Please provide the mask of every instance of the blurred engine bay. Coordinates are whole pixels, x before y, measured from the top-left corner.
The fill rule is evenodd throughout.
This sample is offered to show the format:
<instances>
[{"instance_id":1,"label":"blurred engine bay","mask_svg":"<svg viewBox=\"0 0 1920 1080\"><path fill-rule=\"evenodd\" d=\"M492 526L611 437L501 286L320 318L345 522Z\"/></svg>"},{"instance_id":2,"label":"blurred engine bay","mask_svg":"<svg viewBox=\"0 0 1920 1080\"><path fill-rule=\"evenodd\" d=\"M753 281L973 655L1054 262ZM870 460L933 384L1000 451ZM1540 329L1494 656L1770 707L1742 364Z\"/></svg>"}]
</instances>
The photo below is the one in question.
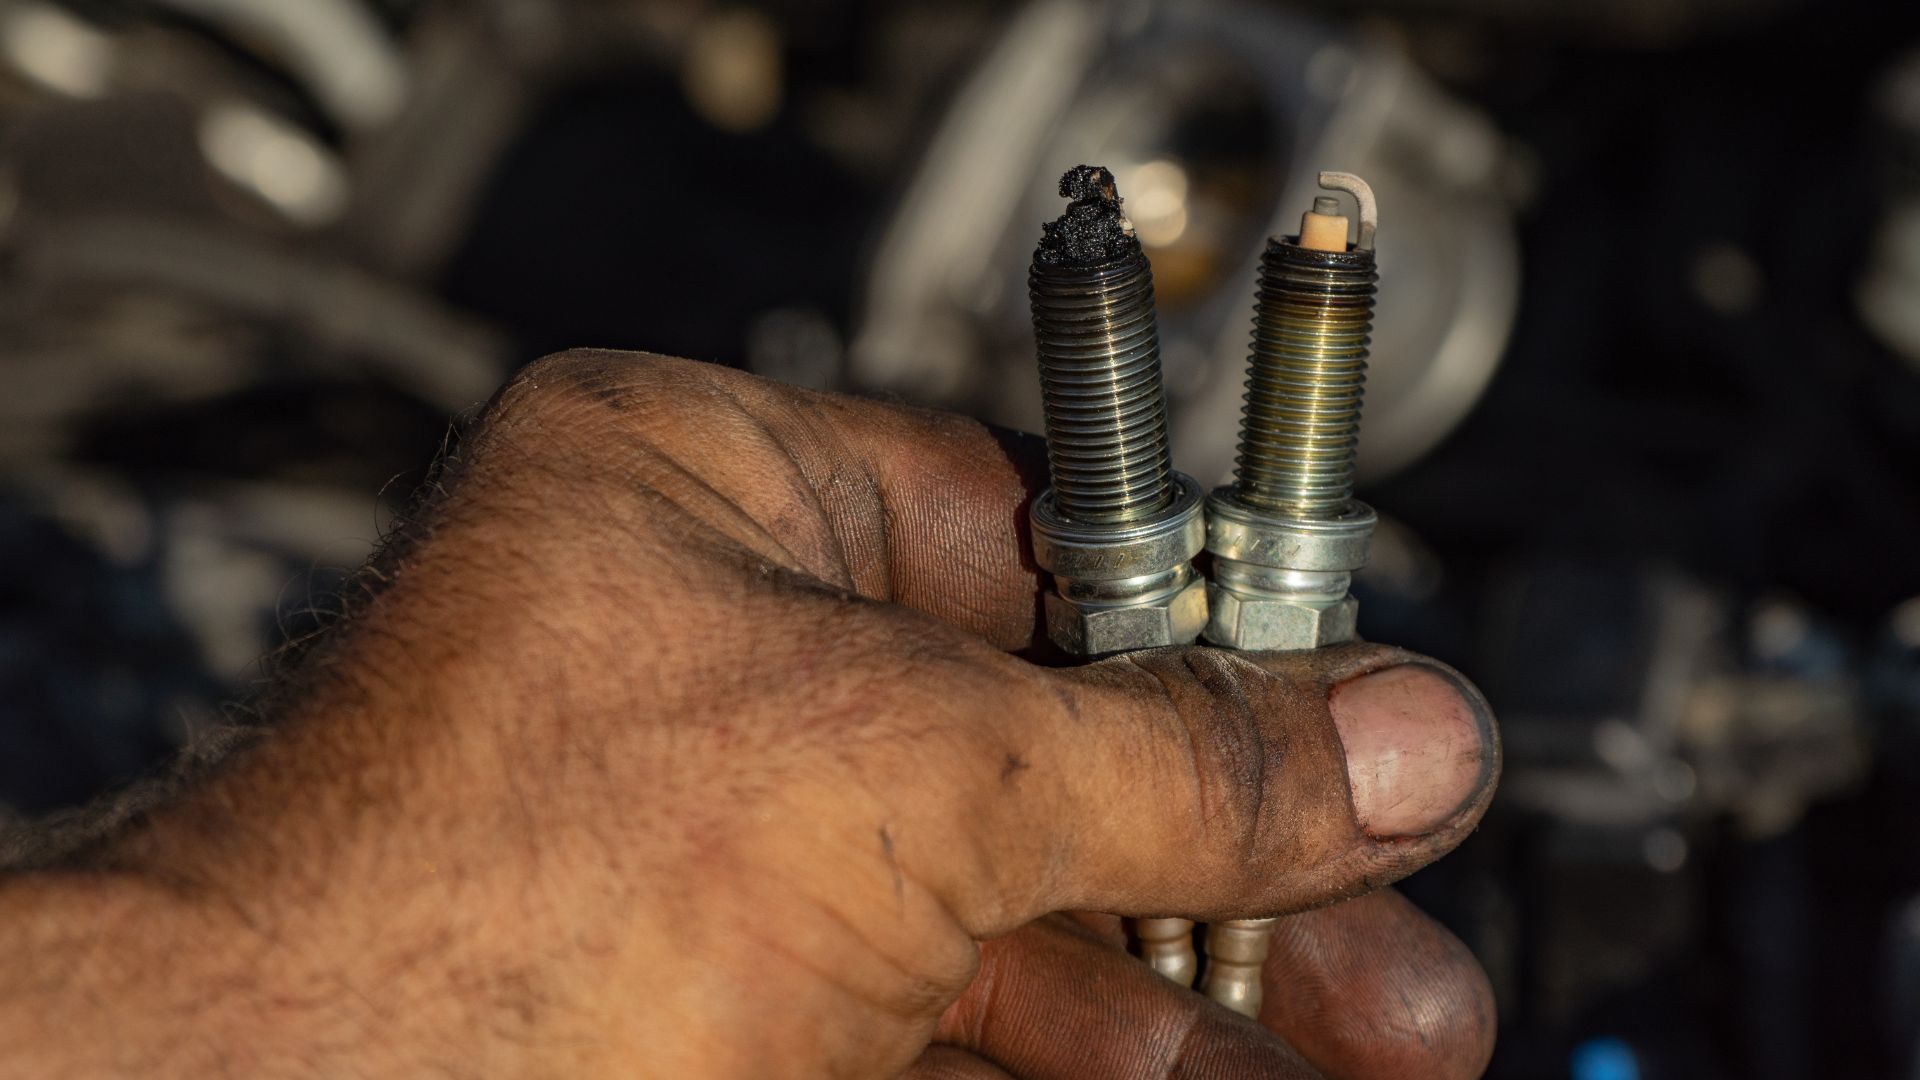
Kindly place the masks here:
<instances>
[{"instance_id":1,"label":"blurred engine bay","mask_svg":"<svg viewBox=\"0 0 1920 1080\"><path fill-rule=\"evenodd\" d=\"M1383 513L1373 564L1360 578L1366 636L1431 652L1479 678L1504 721L1508 778L1482 832L1405 888L1476 949L1502 1000L1496 1077L1920 1076L1920 856L1902 829L1920 816L1920 16L1787 0L1595 1L1534 7L1505 0L1388 0L1326 8L1238 3L646 3L629 0L0 0L0 546L1 806L30 817L73 805L201 732L258 680L258 656L325 623L332 592L372 544L412 489L449 427L525 360L571 345L641 348L730 363L804 385L898 396L1033 430L1039 424L1023 269L1057 175L1079 160L1111 164L1156 274L1177 463L1209 485L1230 467L1256 251L1322 165L1365 173L1395 216L1367 401L1361 494Z\"/></svg>"}]
</instances>

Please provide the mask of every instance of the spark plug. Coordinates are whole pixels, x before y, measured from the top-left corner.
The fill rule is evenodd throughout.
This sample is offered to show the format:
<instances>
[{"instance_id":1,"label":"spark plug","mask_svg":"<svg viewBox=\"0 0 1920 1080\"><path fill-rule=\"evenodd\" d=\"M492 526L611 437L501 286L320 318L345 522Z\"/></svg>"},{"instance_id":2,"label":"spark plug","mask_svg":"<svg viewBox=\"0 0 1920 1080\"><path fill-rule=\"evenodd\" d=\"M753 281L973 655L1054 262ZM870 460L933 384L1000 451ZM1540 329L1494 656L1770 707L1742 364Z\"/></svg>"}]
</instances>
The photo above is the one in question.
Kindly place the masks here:
<instances>
[{"instance_id":1,"label":"spark plug","mask_svg":"<svg viewBox=\"0 0 1920 1080\"><path fill-rule=\"evenodd\" d=\"M1030 515L1034 559L1054 580L1044 602L1049 636L1065 650L1084 657L1195 642L1207 623L1207 588L1190 563L1205 543L1202 491L1194 481L1172 469L1150 265L1125 214L1110 171L1083 164L1063 175L1058 193L1070 203L1059 219L1046 225L1032 261L1029 283L1052 486L1035 500ZM1136 924L1144 958L1159 973L1190 986L1198 969L1190 922L1183 919L1143 919Z\"/></svg>"},{"instance_id":2,"label":"spark plug","mask_svg":"<svg viewBox=\"0 0 1920 1080\"><path fill-rule=\"evenodd\" d=\"M1049 633L1055 642L1076 655L1097 656L1133 649L1195 642L1206 623L1206 589L1190 564L1205 542L1200 488L1172 468L1150 266L1124 214L1110 171L1083 164L1062 177L1059 191L1071 201L1065 214L1045 227L1030 270L1029 282L1052 485L1032 504L1031 515L1035 560L1053 576L1054 590L1045 598Z\"/></svg>"},{"instance_id":3,"label":"spark plug","mask_svg":"<svg viewBox=\"0 0 1920 1080\"><path fill-rule=\"evenodd\" d=\"M1379 218L1372 190L1362 179L1347 173L1321 172L1318 186L1354 197L1360 223L1350 244L1348 220L1334 196L1316 197L1296 236L1270 239L1262 256L1238 456L1232 483L1208 495L1206 548L1214 561L1206 639L1216 645L1247 650L1300 650L1353 641L1358 605L1349 592L1352 573L1366 564L1376 513L1351 495L1375 287L1374 237ZM1261 974L1274 919L1225 921L1208 927L1205 993L1236 1011L1257 1018L1261 1003Z\"/></svg>"}]
</instances>

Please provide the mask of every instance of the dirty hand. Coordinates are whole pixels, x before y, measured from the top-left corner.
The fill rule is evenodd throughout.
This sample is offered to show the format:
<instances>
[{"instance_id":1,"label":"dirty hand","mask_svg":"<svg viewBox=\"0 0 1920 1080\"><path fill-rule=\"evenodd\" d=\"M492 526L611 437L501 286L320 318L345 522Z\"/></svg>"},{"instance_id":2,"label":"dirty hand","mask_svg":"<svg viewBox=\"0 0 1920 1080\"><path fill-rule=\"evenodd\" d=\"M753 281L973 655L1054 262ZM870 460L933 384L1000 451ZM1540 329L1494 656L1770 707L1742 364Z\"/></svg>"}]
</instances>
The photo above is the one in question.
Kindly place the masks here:
<instances>
[{"instance_id":1,"label":"dirty hand","mask_svg":"<svg viewBox=\"0 0 1920 1080\"><path fill-rule=\"evenodd\" d=\"M1031 663L1042 580L1023 550L1038 447L956 417L794 390L714 367L635 355L572 354L537 363L498 396L438 473L427 502L368 569L356 609L278 684L272 730L173 801L57 869L0 877L0 1071L12 1075L237 1075L1137 1077L1470 1077L1484 1068L1494 1027L1486 984L1463 947L1384 885L1441 856L1472 828L1490 797L1498 751L1483 701L1448 671L1400 651L1364 645L1264 658L1203 648L1160 649L1069 668ZM1050 911L1245 918L1314 909L1277 924L1260 1024L1156 977L1121 950L1118 920Z\"/></svg>"}]
</instances>

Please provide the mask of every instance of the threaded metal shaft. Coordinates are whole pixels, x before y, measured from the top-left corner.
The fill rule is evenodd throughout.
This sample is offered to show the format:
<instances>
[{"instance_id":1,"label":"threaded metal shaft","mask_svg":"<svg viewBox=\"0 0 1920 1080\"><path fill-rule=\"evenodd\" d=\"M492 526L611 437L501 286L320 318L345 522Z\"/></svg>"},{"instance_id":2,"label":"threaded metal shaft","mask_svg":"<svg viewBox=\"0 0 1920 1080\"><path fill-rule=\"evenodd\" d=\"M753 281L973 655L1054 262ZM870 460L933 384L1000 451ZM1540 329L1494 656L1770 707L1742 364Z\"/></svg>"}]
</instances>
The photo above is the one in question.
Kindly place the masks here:
<instances>
[{"instance_id":1,"label":"threaded metal shaft","mask_svg":"<svg viewBox=\"0 0 1920 1080\"><path fill-rule=\"evenodd\" d=\"M1055 504L1063 518L1084 523L1123 524L1151 518L1168 508L1175 497L1150 266L1143 254L1094 267L1033 265L1029 282Z\"/></svg>"},{"instance_id":2,"label":"threaded metal shaft","mask_svg":"<svg viewBox=\"0 0 1920 1080\"><path fill-rule=\"evenodd\" d=\"M1308 521L1338 518L1351 497L1376 279L1374 254L1371 250L1317 251L1278 238L1269 242L1262 259L1234 490L1236 501Z\"/></svg>"}]
</instances>

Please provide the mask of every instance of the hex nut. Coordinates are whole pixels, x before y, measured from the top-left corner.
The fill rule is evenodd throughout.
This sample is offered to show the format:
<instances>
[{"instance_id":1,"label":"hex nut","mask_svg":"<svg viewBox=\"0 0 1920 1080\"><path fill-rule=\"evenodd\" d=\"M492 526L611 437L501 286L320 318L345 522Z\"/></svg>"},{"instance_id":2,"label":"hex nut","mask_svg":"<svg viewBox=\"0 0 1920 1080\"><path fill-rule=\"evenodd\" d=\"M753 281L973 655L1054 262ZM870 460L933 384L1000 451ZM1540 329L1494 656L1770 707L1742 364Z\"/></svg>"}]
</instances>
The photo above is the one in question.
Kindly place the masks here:
<instances>
[{"instance_id":1,"label":"hex nut","mask_svg":"<svg viewBox=\"0 0 1920 1080\"><path fill-rule=\"evenodd\" d=\"M1063 648L1079 656L1098 656L1135 649L1194 643L1208 624L1208 585L1197 576L1183 588L1155 601L1137 605L1102 607L1081 605L1050 591L1044 598L1050 637Z\"/></svg>"},{"instance_id":2,"label":"hex nut","mask_svg":"<svg viewBox=\"0 0 1920 1080\"><path fill-rule=\"evenodd\" d=\"M1208 591L1209 620L1206 631L1207 640L1217 645L1244 650L1304 650L1351 641L1357 633L1357 600L1349 595L1334 603L1247 597L1210 583Z\"/></svg>"}]
</instances>

